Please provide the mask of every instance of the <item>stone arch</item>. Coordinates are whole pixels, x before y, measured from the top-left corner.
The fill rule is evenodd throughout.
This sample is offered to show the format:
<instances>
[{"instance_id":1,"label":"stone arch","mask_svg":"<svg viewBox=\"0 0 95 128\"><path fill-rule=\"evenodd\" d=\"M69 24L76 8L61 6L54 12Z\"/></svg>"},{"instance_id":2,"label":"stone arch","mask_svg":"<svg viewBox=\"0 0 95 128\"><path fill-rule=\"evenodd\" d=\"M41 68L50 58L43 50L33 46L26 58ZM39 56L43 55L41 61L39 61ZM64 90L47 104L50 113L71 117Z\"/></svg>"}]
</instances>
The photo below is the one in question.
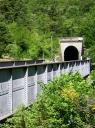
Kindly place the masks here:
<instances>
[{"instance_id":1,"label":"stone arch","mask_svg":"<svg viewBox=\"0 0 95 128\"><path fill-rule=\"evenodd\" d=\"M73 46L69 46L65 49L64 54L64 61L78 60L79 58L79 53L77 48Z\"/></svg>"}]
</instances>

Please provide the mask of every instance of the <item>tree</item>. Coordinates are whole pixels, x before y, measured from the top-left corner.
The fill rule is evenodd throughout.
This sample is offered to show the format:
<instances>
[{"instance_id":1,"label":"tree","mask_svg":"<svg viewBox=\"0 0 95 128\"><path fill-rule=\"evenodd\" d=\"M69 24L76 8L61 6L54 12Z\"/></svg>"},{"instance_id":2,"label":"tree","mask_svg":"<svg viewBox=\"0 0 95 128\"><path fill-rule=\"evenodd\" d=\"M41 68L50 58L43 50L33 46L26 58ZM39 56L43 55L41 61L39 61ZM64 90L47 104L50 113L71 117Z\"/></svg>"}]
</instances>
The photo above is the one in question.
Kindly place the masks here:
<instances>
[{"instance_id":1,"label":"tree","mask_svg":"<svg viewBox=\"0 0 95 128\"><path fill-rule=\"evenodd\" d=\"M15 22L15 30L18 32L12 31L14 30L11 31L12 41L8 41L6 42L10 42L10 45L7 46L7 50L11 48L11 50L7 51L12 57L18 56L16 54L19 53L19 57L20 58L28 58L35 56L34 58L38 59L38 58L43 56L42 54L44 53L46 58L50 58L49 52L50 50L51 40L50 42L50 37L53 36L54 47L54 52L56 55L54 56L58 56L58 52L56 53L55 51L58 51L58 42L56 43L55 43L58 37L80 36L81 36L85 38L85 45L88 50L93 44L94 46L95 35L94 37L95 29L95 1L93 0L75 0L46 0L18 0L0 0L0 22L5 24L5 28L7 28L7 32L8 31L10 31L10 27L6 27L8 26L12 26ZM36 34L40 36L35 37L35 39L33 37L35 32ZM16 50L14 55L14 50L13 52L14 46ZM36 39L39 43L35 43ZM2 51L2 55L6 53ZM7 36L10 34L8 33L5 35ZM16 44L14 44L14 43L16 39ZM46 42L48 42L48 47ZM37 40L36 38L40 38L38 39ZM31 39L28 38L31 37ZM12 42L12 46L11 44L11 42ZM20 34L23 33L22 35ZM33 46L33 51L32 49ZM10 36L9 39L10 40Z\"/></svg>"},{"instance_id":2,"label":"tree","mask_svg":"<svg viewBox=\"0 0 95 128\"><path fill-rule=\"evenodd\" d=\"M15 21L16 22L20 24L27 25L29 24L29 13L27 5L28 5L28 1L26 0L15 0L17 1L13 0L0 0L0 14L1 14L3 18L6 23L11 23Z\"/></svg>"},{"instance_id":3,"label":"tree","mask_svg":"<svg viewBox=\"0 0 95 128\"><path fill-rule=\"evenodd\" d=\"M10 32L9 34L8 28L6 24L2 22L0 22L0 56L2 59L2 55L6 53L6 48L9 43L11 43L10 36Z\"/></svg>"}]
</instances>

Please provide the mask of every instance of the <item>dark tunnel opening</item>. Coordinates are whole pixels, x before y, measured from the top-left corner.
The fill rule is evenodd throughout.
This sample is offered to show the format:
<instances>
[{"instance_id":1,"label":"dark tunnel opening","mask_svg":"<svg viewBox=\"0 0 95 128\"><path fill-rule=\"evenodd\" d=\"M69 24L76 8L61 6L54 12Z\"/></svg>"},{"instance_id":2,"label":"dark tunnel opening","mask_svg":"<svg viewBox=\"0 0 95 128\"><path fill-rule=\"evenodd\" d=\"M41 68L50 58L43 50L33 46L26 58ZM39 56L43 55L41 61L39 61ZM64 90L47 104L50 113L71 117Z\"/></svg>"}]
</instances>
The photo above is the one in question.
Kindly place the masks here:
<instances>
[{"instance_id":1,"label":"dark tunnel opening","mask_svg":"<svg viewBox=\"0 0 95 128\"><path fill-rule=\"evenodd\" d=\"M67 47L64 53L64 61L78 60L79 58L79 54L77 48L74 47L74 46L71 46Z\"/></svg>"}]
</instances>

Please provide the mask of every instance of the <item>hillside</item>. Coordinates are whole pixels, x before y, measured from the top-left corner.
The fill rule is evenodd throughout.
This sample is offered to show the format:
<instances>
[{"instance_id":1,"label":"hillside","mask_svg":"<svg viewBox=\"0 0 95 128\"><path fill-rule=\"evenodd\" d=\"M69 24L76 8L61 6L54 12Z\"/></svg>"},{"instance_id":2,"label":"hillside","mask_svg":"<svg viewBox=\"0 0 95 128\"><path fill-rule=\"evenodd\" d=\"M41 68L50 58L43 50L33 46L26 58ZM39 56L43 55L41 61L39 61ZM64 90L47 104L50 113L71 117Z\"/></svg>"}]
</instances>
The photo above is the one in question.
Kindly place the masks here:
<instances>
[{"instance_id":1,"label":"hillside","mask_svg":"<svg viewBox=\"0 0 95 128\"><path fill-rule=\"evenodd\" d=\"M61 37L82 36L85 40L86 51L85 56L90 56L93 60L94 62L95 58L94 52L95 48L94 43L95 45L95 35L94 37L95 29L95 1L93 0L51 0L34 0L4 0L0 0L0 58L3 58L7 56L8 58L21 59L39 59L43 58L48 59L54 58L54 55L59 57L59 46L58 39ZM50 53L52 52L53 54Z\"/></svg>"}]
</instances>

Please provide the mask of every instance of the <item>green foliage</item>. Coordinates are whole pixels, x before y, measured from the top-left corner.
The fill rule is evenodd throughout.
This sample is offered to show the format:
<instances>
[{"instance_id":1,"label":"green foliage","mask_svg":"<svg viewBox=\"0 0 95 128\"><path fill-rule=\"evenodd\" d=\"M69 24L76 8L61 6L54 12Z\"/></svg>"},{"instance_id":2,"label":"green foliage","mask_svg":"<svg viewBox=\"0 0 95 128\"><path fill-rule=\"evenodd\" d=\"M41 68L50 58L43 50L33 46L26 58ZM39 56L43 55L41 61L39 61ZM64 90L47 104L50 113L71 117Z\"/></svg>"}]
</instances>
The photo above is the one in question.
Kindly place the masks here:
<instances>
[{"instance_id":1,"label":"green foliage","mask_svg":"<svg viewBox=\"0 0 95 128\"><path fill-rule=\"evenodd\" d=\"M53 58L57 56L59 56L59 46L57 37L64 37L79 36L83 36L85 39L85 45L88 50L89 50L88 55L89 56L95 61L94 50L93 46L95 42L95 35L94 37L95 29L95 1L93 0L83 0L85 1L79 0L48 0L34 0L15 0L0 0L0 29L2 25L3 29L0 30L0 42L4 42L0 44L0 57L6 55L16 59L37 59L41 58L49 59ZM51 37L53 37L52 41L51 42Z\"/></svg>"},{"instance_id":2,"label":"green foliage","mask_svg":"<svg viewBox=\"0 0 95 128\"><path fill-rule=\"evenodd\" d=\"M3 20L7 23L11 23L15 21L16 22L20 24L27 25L28 25L29 21L29 17L27 16L29 16L28 5L28 1L26 0L15 0L17 1L13 0L0 0L0 13L1 15Z\"/></svg>"},{"instance_id":3,"label":"green foliage","mask_svg":"<svg viewBox=\"0 0 95 128\"><path fill-rule=\"evenodd\" d=\"M18 111L13 118L8 119L6 124L2 125L4 126L1 125L1 128L26 128L25 123L25 118L24 117L26 116L25 109L24 107L21 107ZM15 125L14 126L14 124L15 124Z\"/></svg>"},{"instance_id":4,"label":"green foliage","mask_svg":"<svg viewBox=\"0 0 95 128\"><path fill-rule=\"evenodd\" d=\"M94 55L95 50L95 46L91 46L89 50L88 51L88 55L92 60L92 62L95 62L95 53Z\"/></svg>"},{"instance_id":5,"label":"green foliage","mask_svg":"<svg viewBox=\"0 0 95 128\"><path fill-rule=\"evenodd\" d=\"M38 59L38 58L42 59L43 57L47 58L51 58L51 53L50 55L51 48L53 44L54 43L55 43L54 50L53 48L53 53L58 53L58 52L55 47L56 46L58 47L57 39L53 40L53 42L51 42L51 39L49 34L40 34L34 31L35 32L30 32L27 28L21 25L19 25L15 22L14 22L10 24L9 23L8 27L11 38L11 42L13 43L9 43L6 48L7 54L14 58L19 59Z\"/></svg>"},{"instance_id":6,"label":"green foliage","mask_svg":"<svg viewBox=\"0 0 95 128\"><path fill-rule=\"evenodd\" d=\"M73 74L63 75L59 78L55 79L54 81L49 83L47 86L43 86L43 90L41 95L39 96L38 97L37 101L32 105L34 106L29 107L27 110L21 111L5 123L4 128L48 128L90 128L90 127L95 125L95 101L91 102L95 95L93 88L94 87L90 85L92 84L87 82L87 81L80 77L81 76L77 73L78 74Z\"/></svg>"},{"instance_id":7,"label":"green foliage","mask_svg":"<svg viewBox=\"0 0 95 128\"><path fill-rule=\"evenodd\" d=\"M10 40L10 36L8 28L6 24L2 22L0 22L0 56L1 58L4 53L5 55L7 45L11 42Z\"/></svg>"}]
</instances>

